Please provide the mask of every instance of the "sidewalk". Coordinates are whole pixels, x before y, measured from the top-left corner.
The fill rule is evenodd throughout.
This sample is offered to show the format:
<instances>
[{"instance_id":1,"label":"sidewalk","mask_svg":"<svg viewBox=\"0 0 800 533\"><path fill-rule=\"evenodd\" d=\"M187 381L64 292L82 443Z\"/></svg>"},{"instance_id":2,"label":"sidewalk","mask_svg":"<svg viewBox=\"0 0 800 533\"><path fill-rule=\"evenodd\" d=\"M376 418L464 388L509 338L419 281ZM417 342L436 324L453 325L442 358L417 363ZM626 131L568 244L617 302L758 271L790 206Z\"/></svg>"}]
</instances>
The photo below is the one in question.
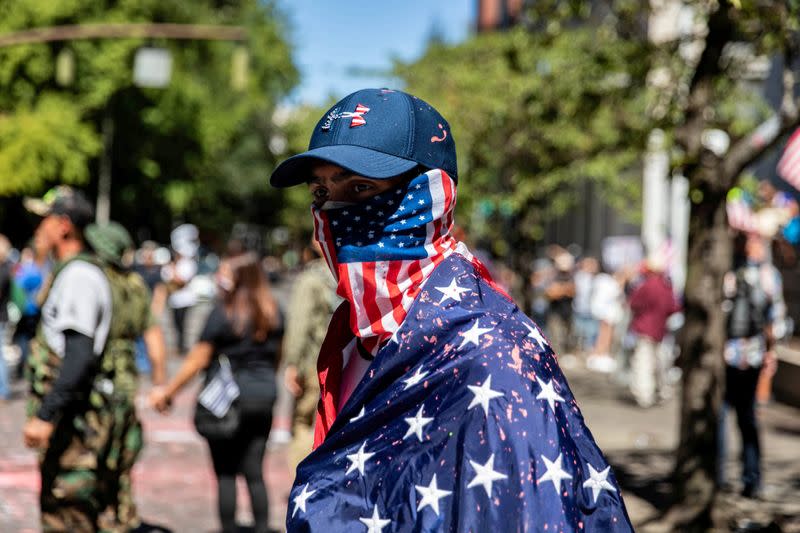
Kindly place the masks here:
<instances>
[{"instance_id":1,"label":"sidewalk","mask_svg":"<svg viewBox=\"0 0 800 533\"><path fill-rule=\"evenodd\" d=\"M669 481L679 429L679 402L677 398L647 410L637 407L618 386L612 384L608 377L577 368L564 370L590 429L610 462L621 485L628 510L637 532L660 531L654 521L669 500L672 492ZM722 494L722 503L732 516L731 531L763 531L800 532L800 409L776 403L758 408L757 414L761 430L762 468L764 501L748 500L739 496L741 465L739 459L741 447L734 412L728 415L727 435L729 446L726 474L737 493ZM764 529L773 522L778 529Z\"/></svg>"},{"instance_id":2,"label":"sidewalk","mask_svg":"<svg viewBox=\"0 0 800 533\"><path fill-rule=\"evenodd\" d=\"M606 377L577 367L565 370L589 426L610 461L621 484L628 509L638 532L656 531L649 523L668 499L671 490L666 478L672 469L672 452L677 440L678 402L673 400L649 410L639 409ZM135 492L141 515L147 522L175 532L203 533L217 531L216 502L213 474L204 441L195 434L191 420L196 388L179 395L172 415L164 417L145 409L140 395L140 410L146 429L147 446L135 470ZM766 502L751 502L732 494L724 496L725 506L731 509L740 530L757 531L745 528L749 523L767 524L772 520L781 527L770 531L800 532L800 410L782 405L774 404L760 409ZM34 454L23 447L20 434L24 416L20 384L16 384L17 398L0 409L0 532L38 532L37 475ZM286 465L284 451L279 448L270 451L265 462L265 472L270 496L273 527L282 530L288 493L293 478ZM731 481L738 481L738 440L732 415L729 428L731 453L728 468ZM244 487L239 486L240 523L251 523L248 500Z\"/></svg>"}]
</instances>

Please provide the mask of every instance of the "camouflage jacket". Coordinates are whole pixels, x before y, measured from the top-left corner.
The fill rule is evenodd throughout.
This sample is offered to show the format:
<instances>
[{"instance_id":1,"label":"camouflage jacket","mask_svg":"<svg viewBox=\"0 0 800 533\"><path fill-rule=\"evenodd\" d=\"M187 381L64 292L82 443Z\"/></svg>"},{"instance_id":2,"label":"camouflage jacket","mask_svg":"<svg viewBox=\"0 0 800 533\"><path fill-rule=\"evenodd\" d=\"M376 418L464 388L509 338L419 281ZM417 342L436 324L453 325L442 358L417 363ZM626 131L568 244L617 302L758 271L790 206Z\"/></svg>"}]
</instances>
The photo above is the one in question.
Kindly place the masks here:
<instances>
[{"instance_id":1,"label":"camouflage jacket","mask_svg":"<svg viewBox=\"0 0 800 533\"><path fill-rule=\"evenodd\" d=\"M335 282L324 260L317 259L308 263L305 269L298 275L293 288L290 303L287 310L287 316L282 349L282 359L284 364L296 366L303 377L316 381L316 361L320 348L325 337L332 314L341 301L335 292Z\"/></svg>"},{"instance_id":2,"label":"camouflage jacket","mask_svg":"<svg viewBox=\"0 0 800 533\"><path fill-rule=\"evenodd\" d=\"M133 405L138 375L135 363L135 339L143 333L151 323L149 290L140 275L134 272L119 270L88 255L82 254L59 265L53 275L54 280L69 262L81 260L98 266L107 277L111 290L112 302L111 323L106 344L96 364L96 369L88 395L88 408L101 409L112 403L116 404L123 403ZM43 398L52 388L61 368L62 360L48 344L41 323L32 344L27 370L31 393L28 404L28 416L34 416Z\"/></svg>"}]
</instances>

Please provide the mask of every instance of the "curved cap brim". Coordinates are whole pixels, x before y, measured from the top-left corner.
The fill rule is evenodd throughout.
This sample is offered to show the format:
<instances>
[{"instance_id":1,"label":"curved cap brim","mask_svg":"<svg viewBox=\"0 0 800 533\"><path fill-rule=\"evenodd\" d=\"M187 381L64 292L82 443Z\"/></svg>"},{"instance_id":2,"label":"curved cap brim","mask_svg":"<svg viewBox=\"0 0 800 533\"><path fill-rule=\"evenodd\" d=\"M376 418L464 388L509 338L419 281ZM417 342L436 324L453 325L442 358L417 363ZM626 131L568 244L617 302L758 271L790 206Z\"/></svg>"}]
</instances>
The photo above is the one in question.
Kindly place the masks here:
<instances>
[{"instance_id":1,"label":"curved cap brim","mask_svg":"<svg viewBox=\"0 0 800 533\"><path fill-rule=\"evenodd\" d=\"M387 179L404 173L417 166L417 162L381 152L371 149L353 145L333 145L316 148L290 158L281 163L270 176L270 184L274 187L281 188L293 186L307 182L310 177L310 166L315 162L321 161L338 165L359 175L373 179Z\"/></svg>"},{"instance_id":2,"label":"curved cap brim","mask_svg":"<svg viewBox=\"0 0 800 533\"><path fill-rule=\"evenodd\" d=\"M40 217L47 217L50 213L50 205L43 200L39 198L27 197L23 197L23 205L27 211Z\"/></svg>"}]
</instances>

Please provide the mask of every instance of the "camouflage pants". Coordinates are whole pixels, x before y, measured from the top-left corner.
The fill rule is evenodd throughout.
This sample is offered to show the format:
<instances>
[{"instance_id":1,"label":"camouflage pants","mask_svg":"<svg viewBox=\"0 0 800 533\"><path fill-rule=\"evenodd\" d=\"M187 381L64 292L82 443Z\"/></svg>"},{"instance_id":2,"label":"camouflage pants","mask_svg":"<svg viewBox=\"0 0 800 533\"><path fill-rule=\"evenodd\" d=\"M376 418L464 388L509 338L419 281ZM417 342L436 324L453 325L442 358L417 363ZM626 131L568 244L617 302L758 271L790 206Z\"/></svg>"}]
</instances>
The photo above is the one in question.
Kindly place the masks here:
<instances>
[{"instance_id":1,"label":"camouflage pants","mask_svg":"<svg viewBox=\"0 0 800 533\"><path fill-rule=\"evenodd\" d=\"M43 532L64 532L127 531L139 525L131 489L131 470L142 446L142 430L132 407L117 406L112 409L97 410L92 409L73 417L65 417L57 427L50 444L41 461L42 489L40 499Z\"/></svg>"},{"instance_id":2,"label":"camouflage pants","mask_svg":"<svg viewBox=\"0 0 800 533\"><path fill-rule=\"evenodd\" d=\"M132 469L143 447L143 439L142 428L132 405L128 408L115 410L115 418L108 455L106 459L107 469L107 475L104 480L104 486L107 492L107 500L106 507L100 521L102 530L112 532L126 532L139 526L140 522L133 496L132 483Z\"/></svg>"}]
</instances>

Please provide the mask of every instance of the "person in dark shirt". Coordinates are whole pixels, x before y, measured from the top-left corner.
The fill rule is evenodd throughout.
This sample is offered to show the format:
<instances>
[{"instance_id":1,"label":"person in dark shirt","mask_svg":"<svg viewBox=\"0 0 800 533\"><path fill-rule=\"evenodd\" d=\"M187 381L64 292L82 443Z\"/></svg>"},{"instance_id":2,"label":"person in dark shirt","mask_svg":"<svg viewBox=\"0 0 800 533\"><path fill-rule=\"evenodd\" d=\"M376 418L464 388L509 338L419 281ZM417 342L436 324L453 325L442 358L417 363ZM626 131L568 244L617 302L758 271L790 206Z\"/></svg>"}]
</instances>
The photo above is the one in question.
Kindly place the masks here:
<instances>
[{"instance_id":1,"label":"person in dark shirt","mask_svg":"<svg viewBox=\"0 0 800 533\"><path fill-rule=\"evenodd\" d=\"M561 251L555 257L553 261L557 272L545 288L545 295L549 301L547 317L547 332L555 349L567 354L573 347L571 327L573 310L572 306L575 293L575 287L573 270L574 266L574 258L567 251Z\"/></svg>"},{"instance_id":2,"label":"person in dark shirt","mask_svg":"<svg viewBox=\"0 0 800 533\"><path fill-rule=\"evenodd\" d=\"M221 261L217 277L220 299L210 314L199 340L190 351L175 377L165 387L152 390L149 400L150 405L161 412L167 411L174 396L201 371L206 369L206 384L222 369L221 361L228 360L239 389L238 404L240 419L238 427L230 438L207 439L218 484L218 505L221 524L225 533L238 531L235 521L236 501L236 476L241 473L246 479L255 521L255 531L259 533L268 531L268 502L262 469L266 443L271 424L272 408L276 398L275 369L277 365L282 338L281 318L275 301L255 255L249 253Z\"/></svg>"}]
</instances>

